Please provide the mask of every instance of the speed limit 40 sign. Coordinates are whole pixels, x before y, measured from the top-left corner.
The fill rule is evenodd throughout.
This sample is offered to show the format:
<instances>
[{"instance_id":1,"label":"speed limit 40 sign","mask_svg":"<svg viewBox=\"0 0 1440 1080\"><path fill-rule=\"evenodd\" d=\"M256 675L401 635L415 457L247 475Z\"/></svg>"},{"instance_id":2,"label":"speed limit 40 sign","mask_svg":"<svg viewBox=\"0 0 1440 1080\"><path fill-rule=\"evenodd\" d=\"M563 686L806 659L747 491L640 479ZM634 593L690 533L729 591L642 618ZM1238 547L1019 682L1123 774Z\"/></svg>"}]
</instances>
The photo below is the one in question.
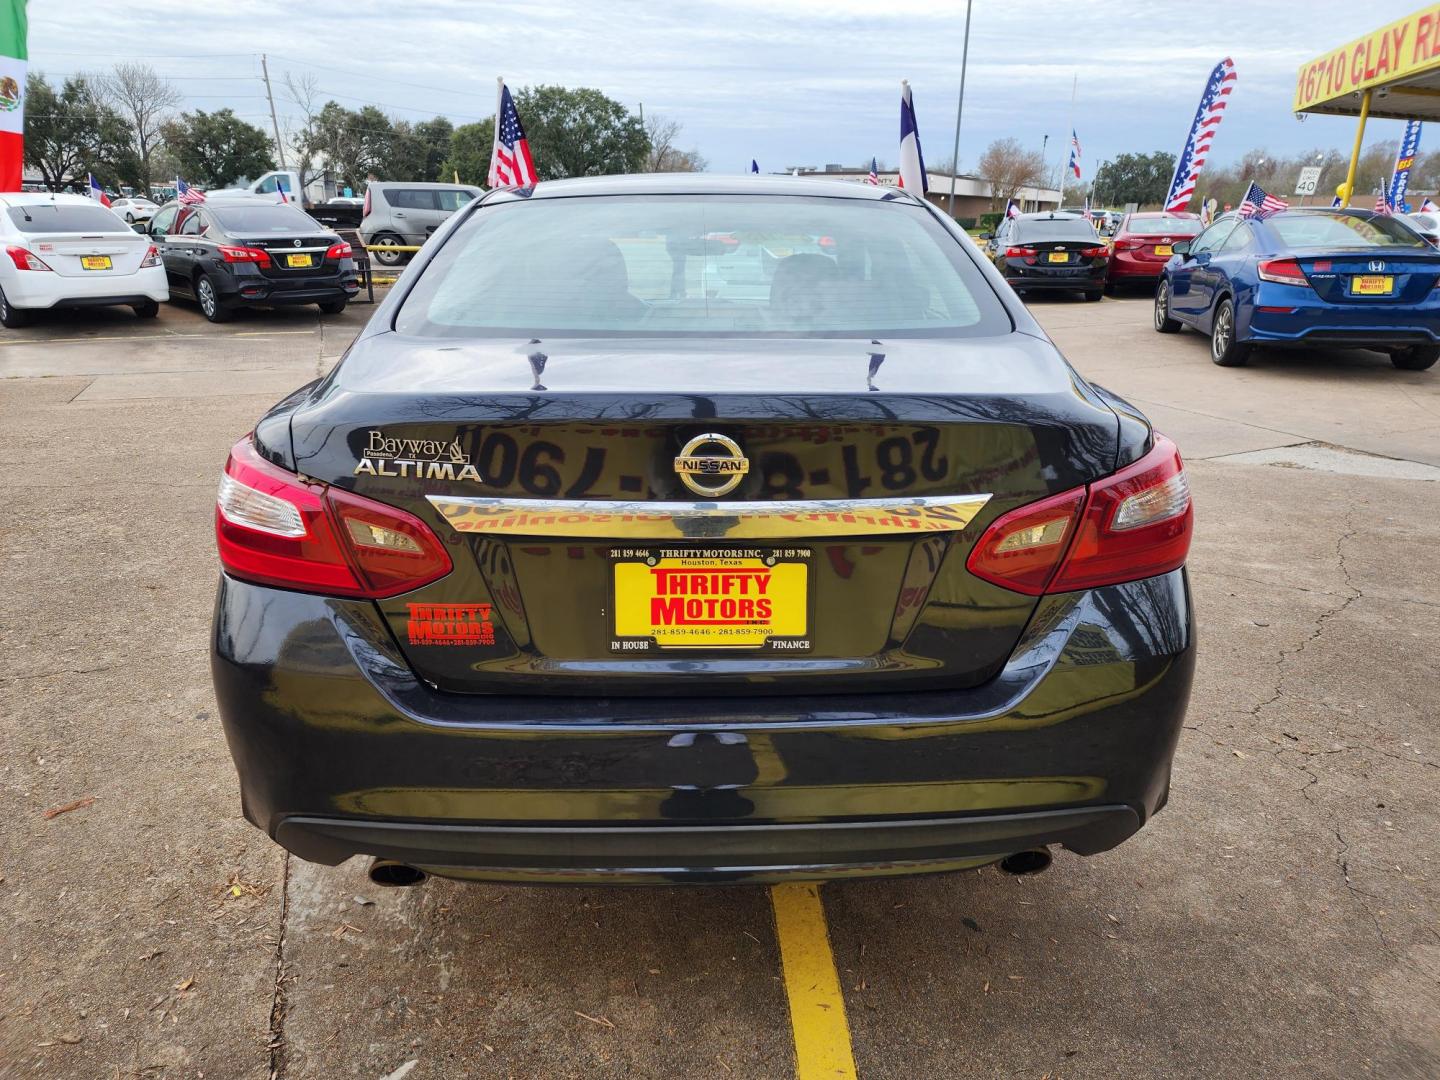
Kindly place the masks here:
<instances>
[{"instance_id":1,"label":"speed limit 40 sign","mask_svg":"<svg viewBox=\"0 0 1440 1080\"><path fill-rule=\"evenodd\" d=\"M1321 166L1308 166L1301 169L1295 190L1295 195L1314 195L1317 189L1321 170Z\"/></svg>"}]
</instances>

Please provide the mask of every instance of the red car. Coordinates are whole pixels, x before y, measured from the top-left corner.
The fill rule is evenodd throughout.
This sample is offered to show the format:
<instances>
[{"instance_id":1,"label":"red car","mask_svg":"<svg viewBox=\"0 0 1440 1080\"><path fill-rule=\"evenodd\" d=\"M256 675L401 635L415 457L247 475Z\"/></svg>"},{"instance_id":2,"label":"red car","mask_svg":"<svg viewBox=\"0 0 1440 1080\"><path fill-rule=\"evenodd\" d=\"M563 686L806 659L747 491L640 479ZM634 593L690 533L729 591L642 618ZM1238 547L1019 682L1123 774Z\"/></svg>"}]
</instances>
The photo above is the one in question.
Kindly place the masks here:
<instances>
[{"instance_id":1,"label":"red car","mask_svg":"<svg viewBox=\"0 0 1440 1080\"><path fill-rule=\"evenodd\" d=\"M1202 231L1198 214L1157 212L1129 213L1122 220L1114 236L1106 287L1129 282L1154 283L1172 254L1173 242L1194 237Z\"/></svg>"}]
</instances>

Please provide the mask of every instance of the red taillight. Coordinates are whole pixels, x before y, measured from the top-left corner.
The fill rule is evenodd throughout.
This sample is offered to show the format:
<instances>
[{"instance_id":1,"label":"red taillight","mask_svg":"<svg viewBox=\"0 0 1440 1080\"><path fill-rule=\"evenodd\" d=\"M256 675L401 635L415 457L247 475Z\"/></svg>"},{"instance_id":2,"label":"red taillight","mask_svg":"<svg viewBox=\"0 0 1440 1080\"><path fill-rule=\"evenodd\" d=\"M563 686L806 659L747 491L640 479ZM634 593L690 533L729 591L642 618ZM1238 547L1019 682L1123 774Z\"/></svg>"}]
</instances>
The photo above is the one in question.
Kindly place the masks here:
<instances>
[{"instance_id":1,"label":"red taillight","mask_svg":"<svg viewBox=\"0 0 1440 1080\"><path fill-rule=\"evenodd\" d=\"M371 204L371 194L367 188L364 196L362 212L363 216L369 216L371 213L372 202Z\"/></svg>"},{"instance_id":2,"label":"red taillight","mask_svg":"<svg viewBox=\"0 0 1440 1080\"><path fill-rule=\"evenodd\" d=\"M1141 239L1129 238L1115 240L1115 251L1132 251L1139 250L1147 246L1147 242Z\"/></svg>"},{"instance_id":3,"label":"red taillight","mask_svg":"<svg viewBox=\"0 0 1440 1080\"><path fill-rule=\"evenodd\" d=\"M1264 281L1309 287L1309 282L1296 259L1290 258L1260 260L1257 269L1258 277Z\"/></svg>"},{"instance_id":4,"label":"red taillight","mask_svg":"<svg viewBox=\"0 0 1440 1080\"><path fill-rule=\"evenodd\" d=\"M221 478L216 515L217 544L223 568L232 578L324 595L381 598L409 591L449 574L453 564L440 541L423 521L401 510L328 485L307 481L261 457L248 437L233 447Z\"/></svg>"},{"instance_id":5,"label":"red taillight","mask_svg":"<svg viewBox=\"0 0 1440 1080\"><path fill-rule=\"evenodd\" d=\"M152 245L148 249L140 264L141 268L161 266L162 262L156 247Z\"/></svg>"},{"instance_id":6,"label":"red taillight","mask_svg":"<svg viewBox=\"0 0 1440 1080\"><path fill-rule=\"evenodd\" d=\"M326 259L337 259L350 258L352 254L351 244L341 241L330 246L326 253Z\"/></svg>"},{"instance_id":7,"label":"red taillight","mask_svg":"<svg viewBox=\"0 0 1440 1080\"><path fill-rule=\"evenodd\" d=\"M1012 258L1034 257L1037 254L1036 249L1021 247L1008 247L1005 253L1005 257Z\"/></svg>"},{"instance_id":8,"label":"red taillight","mask_svg":"<svg viewBox=\"0 0 1440 1080\"><path fill-rule=\"evenodd\" d=\"M1157 433L1153 449L1136 463L1096 482L1013 510L994 521L976 544L966 564L971 573L991 583L1029 595L1080 590L1156 576L1182 566L1188 552L1193 525L1193 512L1181 457L1173 442Z\"/></svg>"},{"instance_id":9,"label":"red taillight","mask_svg":"<svg viewBox=\"0 0 1440 1080\"><path fill-rule=\"evenodd\" d=\"M218 245L218 251L224 261L231 263L253 263L263 267L270 265L270 257L266 251L254 248Z\"/></svg>"},{"instance_id":10,"label":"red taillight","mask_svg":"<svg viewBox=\"0 0 1440 1080\"><path fill-rule=\"evenodd\" d=\"M1109 253L1108 247L1102 245L1094 247L1083 249L1079 252L1080 256L1093 258L1104 257L1108 257Z\"/></svg>"},{"instance_id":11,"label":"red taillight","mask_svg":"<svg viewBox=\"0 0 1440 1080\"><path fill-rule=\"evenodd\" d=\"M6 251L17 270L48 271L52 269L45 262L23 247L15 246L7 246Z\"/></svg>"}]
</instances>

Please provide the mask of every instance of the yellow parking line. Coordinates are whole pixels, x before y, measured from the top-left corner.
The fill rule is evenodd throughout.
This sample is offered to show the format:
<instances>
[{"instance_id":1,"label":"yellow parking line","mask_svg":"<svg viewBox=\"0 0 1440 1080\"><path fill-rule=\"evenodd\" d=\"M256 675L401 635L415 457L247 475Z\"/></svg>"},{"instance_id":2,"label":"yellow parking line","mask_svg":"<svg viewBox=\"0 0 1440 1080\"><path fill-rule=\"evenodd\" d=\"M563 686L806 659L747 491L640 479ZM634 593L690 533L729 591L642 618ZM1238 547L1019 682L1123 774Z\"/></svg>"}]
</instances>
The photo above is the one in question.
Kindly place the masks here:
<instances>
[{"instance_id":1,"label":"yellow parking line","mask_svg":"<svg viewBox=\"0 0 1440 1080\"><path fill-rule=\"evenodd\" d=\"M854 1080L856 1072L844 1002L830 944L818 886L814 884L772 885L770 894L780 948L795 1047L797 1080Z\"/></svg>"},{"instance_id":2,"label":"yellow parking line","mask_svg":"<svg viewBox=\"0 0 1440 1080\"><path fill-rule=\"evenodd\" d=\"M149 334L105 335L57 338L21 338L0 340L0 346L25 346L86 343L115 341L162 340L216 338L214 333L155 333ZM239 337L262 336L307 335L315 333L313 329L285 331L281 330L241 332L224 336Z\"/></svg>"}]
</instances>

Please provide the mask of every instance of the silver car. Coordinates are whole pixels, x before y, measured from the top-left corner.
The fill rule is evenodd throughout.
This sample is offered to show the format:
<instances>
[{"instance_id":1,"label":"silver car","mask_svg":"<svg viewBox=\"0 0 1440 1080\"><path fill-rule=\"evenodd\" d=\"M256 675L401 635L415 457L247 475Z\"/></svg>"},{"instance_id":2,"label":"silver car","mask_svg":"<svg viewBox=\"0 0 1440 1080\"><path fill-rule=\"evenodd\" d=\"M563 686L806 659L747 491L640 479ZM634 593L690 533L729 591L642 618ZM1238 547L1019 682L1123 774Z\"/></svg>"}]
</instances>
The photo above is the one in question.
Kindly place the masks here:
<instances>
[{"instance_id":1,"label":"silver car","mask_svg":"<svg viewBox=\"0 0 1440 1080\"><path fill-rule=\"evenodd\" d=\"M366 245L381 248L371 254L383 266L396 266L408 260L410 252L384 249L422 245L446 218L482 193L478 186L440 183L372 182L367 187L364 202L364 216L360 226L361 238Z\"/></svg>"}]
</instances>

